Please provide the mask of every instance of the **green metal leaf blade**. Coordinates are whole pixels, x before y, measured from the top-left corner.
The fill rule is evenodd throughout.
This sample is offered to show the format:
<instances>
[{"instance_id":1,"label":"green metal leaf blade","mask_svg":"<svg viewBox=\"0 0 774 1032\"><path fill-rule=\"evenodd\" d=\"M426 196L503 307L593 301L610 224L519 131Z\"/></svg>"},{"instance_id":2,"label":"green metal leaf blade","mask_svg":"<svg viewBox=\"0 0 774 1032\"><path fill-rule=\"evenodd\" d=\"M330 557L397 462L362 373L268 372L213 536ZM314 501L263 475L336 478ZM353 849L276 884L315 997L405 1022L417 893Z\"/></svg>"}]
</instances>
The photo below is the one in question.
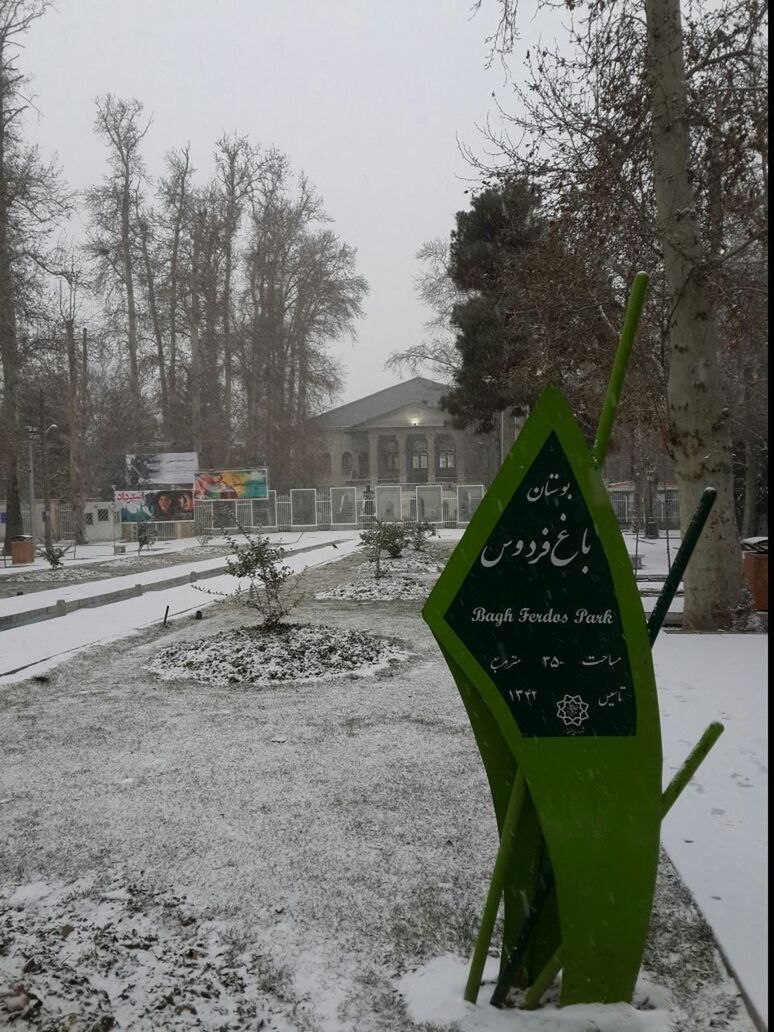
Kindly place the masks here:
<instances>
[{"instance_id":1,"label":"green metal leaf blade","mask_svg":"<svg viewBox=\"0 0 774 1032\"><path fill-rule=\"evenodd\" d=\"M602 482L583 438L561 394L550 388L543 393L427 601L422 613L439 642L477 689L522 770L544 834L555 875L562 944L564 1002L602 1002L631 998L646 934L656 873L660 821L661 745L655 682L645 619L628 554Z\"/></svg>"}]
</instances>

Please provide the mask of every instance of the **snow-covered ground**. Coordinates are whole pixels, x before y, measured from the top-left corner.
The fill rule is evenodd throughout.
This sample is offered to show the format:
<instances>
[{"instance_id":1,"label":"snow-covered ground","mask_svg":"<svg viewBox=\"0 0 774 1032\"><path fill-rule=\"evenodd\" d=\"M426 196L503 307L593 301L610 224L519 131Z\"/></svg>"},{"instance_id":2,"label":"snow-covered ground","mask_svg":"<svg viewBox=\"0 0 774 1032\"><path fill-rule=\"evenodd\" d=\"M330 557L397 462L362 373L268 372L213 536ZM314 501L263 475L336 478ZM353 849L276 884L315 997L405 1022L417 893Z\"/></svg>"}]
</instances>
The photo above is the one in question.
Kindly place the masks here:
<instances>
[{"instance_id":1,"label":"snow-covered ground","mask_svg":"<svg viewBox=\"0 0 774 1032\"><path fill-rule=\"evenodd\" d=\"M688 634L662 632L653 650L661 713L665 781L669 779L710 722L718 719L726 729L663 823L661 840L712 927L727 958L763 1020L768 1023L768 638L762 634Z\"/></svg>"},{"instance_id":2,"label":"snow-covered ground","mask_svg":"<svg viewBox=\"0 0 774 1032\"><path fill-rule=\"evenodd\" d=\"M28 948L51 960L62 926L73 924L71 960L94 953L89 922L116 929L112 948L124 958L101 984L122 1028L219 1027L186 1025L185 1014L206 1012L194 987L197 979L219 977L232 1028L257 1027L237 1024L237 985L259 985L254 1015L266 1015L269 1028L325 1031L415 1028L406 1015L446 1032L706 1032L731 990L707 968L688 971L697 1006L707 1009L685 1017L689 999L676 1002L645 973L637 994L655 1010L547 1008L533 1014L500 1013L481 1001L475 1008L461 1002L468 947L477 922L493 851L490 809L469 730L443 663L418 617L419 603L317 604L316 617L401 638L419 653L400 671L368 679L321 683L312 693L273 688L265 697L170 682L163 690L147 671L159 641L157 629L120 641L140 629L160 625L166 606L179 618L164 640L179 641L234 625L234 617L211 608L213 598L187 585L0 633L0 671L27 667L0 679L0 741L9 748L7 765L0 771L0 902L8 882L21 901L9 918ZM721 719L725 733L664 822L663 842L764 1023L767 1019L767 641L764 635L688 635L662 632L654 652L662 716L666 783L711 720ZM164 1006L161 985L147 966L151 951L169 984L180 980L181 938L158 925L167 908L190 909L192 952L185 990L173 1021L167 1009L160 1025L122 1022L142 998ZM356 532L334 550L329 541L342 534L287 535L297 545L320 545L289 560L294 569L309 568L321 592L352 578ZM642 572L662 577L669 566L665 539L641 541ZM252 914L252 924L238 929L225 921L232 950L223 969L224 916ZM460 922L459 933L442 935L428 914ZM404 970L382 941L421 959ZM127 888L126 873L141 867L151 883ZM457 777L469 785L467 799L444 791ZM260 945L259 977L245 945L252 938ZM205 581L208 590L231 590L233 577ZM716 1027L750 1032L741 1015ZM681 929L689 904L676 908L671 923ZM371 996L382 1018L359 1010ZM191 609L205 609L205 621L189 624ZM142 929L133 926L138 906L147 915ZM685 965L662 948L665 964ZM339 576L330 562L348 555ZM63 649L77 658L62 667Z\"/></svg>"},{"instance_id":3,"label":"snow-covered ground","mask_svg":"<svg viewBox=\"0 0 774 1032\"><path fill-rule=\"evenodd\" d=\"M138 554L138 546L136 542L122 541L117 538L115 545L124 545L125 553L115 553L114 542L100 542L81 545L67 551L64 558L64 565L69 568L100 562L121 561ZM143 550L142 556L150 554L155 556L168 555L197 549L197 540L193 537L170 540L159 540L148 550ZM0 561L0 576L14 576L18 574L50 570L50 565L44 557L36 555L33 563L13 565L9 556ZM223 538L213 538L207 543L223 542Z\"/></svg>"}]
</instances>

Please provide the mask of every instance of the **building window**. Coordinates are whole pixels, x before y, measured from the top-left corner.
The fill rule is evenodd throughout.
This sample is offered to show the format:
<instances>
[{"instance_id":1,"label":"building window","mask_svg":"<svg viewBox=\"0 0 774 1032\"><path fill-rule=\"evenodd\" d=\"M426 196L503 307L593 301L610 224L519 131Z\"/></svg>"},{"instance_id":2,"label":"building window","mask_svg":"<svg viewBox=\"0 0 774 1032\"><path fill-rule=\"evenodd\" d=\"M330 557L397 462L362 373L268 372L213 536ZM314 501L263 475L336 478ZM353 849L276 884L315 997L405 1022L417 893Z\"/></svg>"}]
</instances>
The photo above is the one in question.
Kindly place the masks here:
<instances>
[{"instance_id":1,"label":"building window","mask_svg":"<svg viewBox=\"0 0 774 1032\"><path fill-rule=\"evenodd\" d=\"M330 452L321 452L319 455L319 476L326 478L330 476L332 467Z\"/></svg>"},{"instance_id":2,"label":"building window","mask_svg":"<svg viewBox=\"0 0 774 1032\"><path fill-rule=\"evenodd\" d=\"M353 461L352 454L348 452L344 452L342 455L341 465L342 463L342 475L346 478L351 478L353 469Z\"/></svg>"},{"instance_id":3,"label":"building window","mask_svg":"<svg viewBox=\"0 0 774 1032\"><path fill-rule=\"evenodd\" d=\"M389 440L384 447L384 459L385 469L387 473L396 473L399 469L399 463L398 444L393 440Z\"/></svg>"},{"instance_id":4,"label":"building window","mask_svg":"<svg viewBox=\"0 0 774 1032\"><path fill-rule=\"evenodd\" d=\"M416 441L412 447L412 454L411 459L412 465L412 469L417 470L426 470L428 467L428 458L427 445L425 441Z\"/></svg>"},{"instance_id":5,"label":"building window","mask_svg":"<svg viewBox=\"0 0 774 1032\"><path fill-rule=\"evenodd\" d=\"M455 453L453 449L446 447L440 450L438 454L439 468L443 470L454 470L455 466Z\"/></svg>"},{"instance_id":6,"label":"building window","mask_svg":"<svg viewBox=\"0 0 774 1032\"><path fill-rule=\"evenodd\" d=\"M369 456L368 452L359 452L359 474L360 478L367 478L369 475Z\"/></svg>"}]
</instances>

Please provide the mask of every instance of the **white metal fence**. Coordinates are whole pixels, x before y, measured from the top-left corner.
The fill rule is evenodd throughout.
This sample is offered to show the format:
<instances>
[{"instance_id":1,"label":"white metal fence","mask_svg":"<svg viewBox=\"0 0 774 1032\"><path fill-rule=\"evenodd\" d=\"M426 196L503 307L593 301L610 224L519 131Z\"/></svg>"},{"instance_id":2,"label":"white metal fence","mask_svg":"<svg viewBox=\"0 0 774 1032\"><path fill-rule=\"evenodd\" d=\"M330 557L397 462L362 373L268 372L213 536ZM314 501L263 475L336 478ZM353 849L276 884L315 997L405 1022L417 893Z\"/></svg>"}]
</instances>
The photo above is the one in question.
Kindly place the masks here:
<instances>
[{"instance_id":1,"label":"white metal fence","mask_svg":"<svg viewBox=\"0 0 774 1032\"><path fill-rule=\"evenodd\" d=\"M356 488L336 488L326 491L298 488L283 496L271 490L267 499L196 501L194 507L195 534L199 536L242 530L250 532L275 530L286 531L297 529L362 528L378 517L393 521L412 523L427 517L423 505L423 488L432 488L440 504L430 520L435 526L452 527L466 524L483 494L483 485L438 485L421 485L418 493L415 485L389 485L395 502L388 514L379 496ZM336 493L337 507L332 506L332 491Z\"/></svg>"},{"instance_id":2,"label":"white metal fence","mask_svg":"<svg viewBox=\"0 0 774 1032\"><path fill-rule=\"evenodd\" d=\"M411 523L423 518L421 491L432 488L440 499L438 518L431 520L435 525L450 528L466 525L484 492L481 485L436 485L419 485L419 495L416 485L379 485L376 495L360 488L335 488L336 508L332 506L332 490L298 489L289 494L278 496L276 491L269 491L266 499L219 500L195 502L193 522L166 521L145 523L156 539L162 541L191 536L206 537L225 531L288 531L299 528L365 527L376 517ZM120 522L112 502L88 503L85 513L87 538L93 540L137 541L137 524ZM671 490L654 498L654 515L659 528L679 529L679 509L676 491ZM55 541L74 539L73 514L69 503L58 503L52 510L52 536ZM634 523L634 496L632 491L610 491L610 500L619 525L629 527ZM386 488L395 503L386 517L379 493ZM44 532L43 512L36 505L36 536L42 539ZM22 504L22 514L25 535L30 533L29 505ZM644 527L644 513L640 513L640 525Z\"/></svg>"}]
</instances>

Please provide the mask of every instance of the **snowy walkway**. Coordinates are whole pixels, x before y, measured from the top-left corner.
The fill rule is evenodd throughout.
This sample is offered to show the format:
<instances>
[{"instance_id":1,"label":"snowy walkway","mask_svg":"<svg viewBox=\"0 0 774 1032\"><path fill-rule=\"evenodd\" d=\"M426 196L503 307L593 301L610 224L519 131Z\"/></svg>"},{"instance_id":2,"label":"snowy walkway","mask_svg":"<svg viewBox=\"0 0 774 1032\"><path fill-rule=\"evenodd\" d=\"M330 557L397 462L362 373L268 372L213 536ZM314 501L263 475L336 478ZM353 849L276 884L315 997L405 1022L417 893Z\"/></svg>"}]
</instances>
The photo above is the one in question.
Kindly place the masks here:
<instances>
[{"instance_id":1,"label":"snowy walkway","mask_svg":"<svg viewBox=\"0 0 774 1032\"><path fill-rule=\"evenodd\" d=\"M121 591L131 590L138 585L145 587L192 575L202 575L225 567L228 557L224 555L212 558L128 573L124 575L89 581L63 583L52 588L12 597L0 598L0 618L53 606L59 601L70 602L77 600L98 598L102 595L109 596ZM343 531L282 535L272 538L272 542L285 547L288 555L320 546L331 547L331 543L354 538L354 532Z\"/></svg>"},{"instance_id":2,"label":"snowy walkway","mask_svg":"<svg viewBox=\"0 0 774 1032\"><path fill-rule=\"evenodd\" d=\"M0 685L24 679L52 668L80 649L106 643L162 620L168 605L170 618L204 607L216 600L193 585L182 585L155 592L153 596L134 597L100 606L97 610L82 609L54 619L11 628L0 633ZM321 535L307 535L293 547L306 549L311 544L319 544L316 548L293 554L291 545L286 563L296 574L308 567L334 561L354 550L359 543L355 537L339 543L334 551L330 544L341 535L328 533L323 544ZM105 592L115 591L118 582L128 580L129 586L142 582L139 575L74 585L67 589L75 597L94 594L101 584ZM206 581L206 591L228 593L234 590L235 582L232 576L226 574ZM188 566L149 571L145 575L146 583L184 574ZM29 602L39 603L40 596L49 592L0 601L0 605ZM224 564L225 559L213 559L191 567ZM58 598L67 598L62 587L52 592Z\"/></svg>"},{"instance_id":3,"label":"snowy walkway","mask_svg":"<svg viewBox=\"0 0 774 1032\"><path fill-rule=\"evenodd\" d=\"M768 724L767 635L745 635L661 633L653 650L661 714L665 781L669 780L710 722L719 719L726 729L663 823L662 842L710 924L727 959L762 1020L768 1025L768 875Z\"/></svg>"}]
</instances>

